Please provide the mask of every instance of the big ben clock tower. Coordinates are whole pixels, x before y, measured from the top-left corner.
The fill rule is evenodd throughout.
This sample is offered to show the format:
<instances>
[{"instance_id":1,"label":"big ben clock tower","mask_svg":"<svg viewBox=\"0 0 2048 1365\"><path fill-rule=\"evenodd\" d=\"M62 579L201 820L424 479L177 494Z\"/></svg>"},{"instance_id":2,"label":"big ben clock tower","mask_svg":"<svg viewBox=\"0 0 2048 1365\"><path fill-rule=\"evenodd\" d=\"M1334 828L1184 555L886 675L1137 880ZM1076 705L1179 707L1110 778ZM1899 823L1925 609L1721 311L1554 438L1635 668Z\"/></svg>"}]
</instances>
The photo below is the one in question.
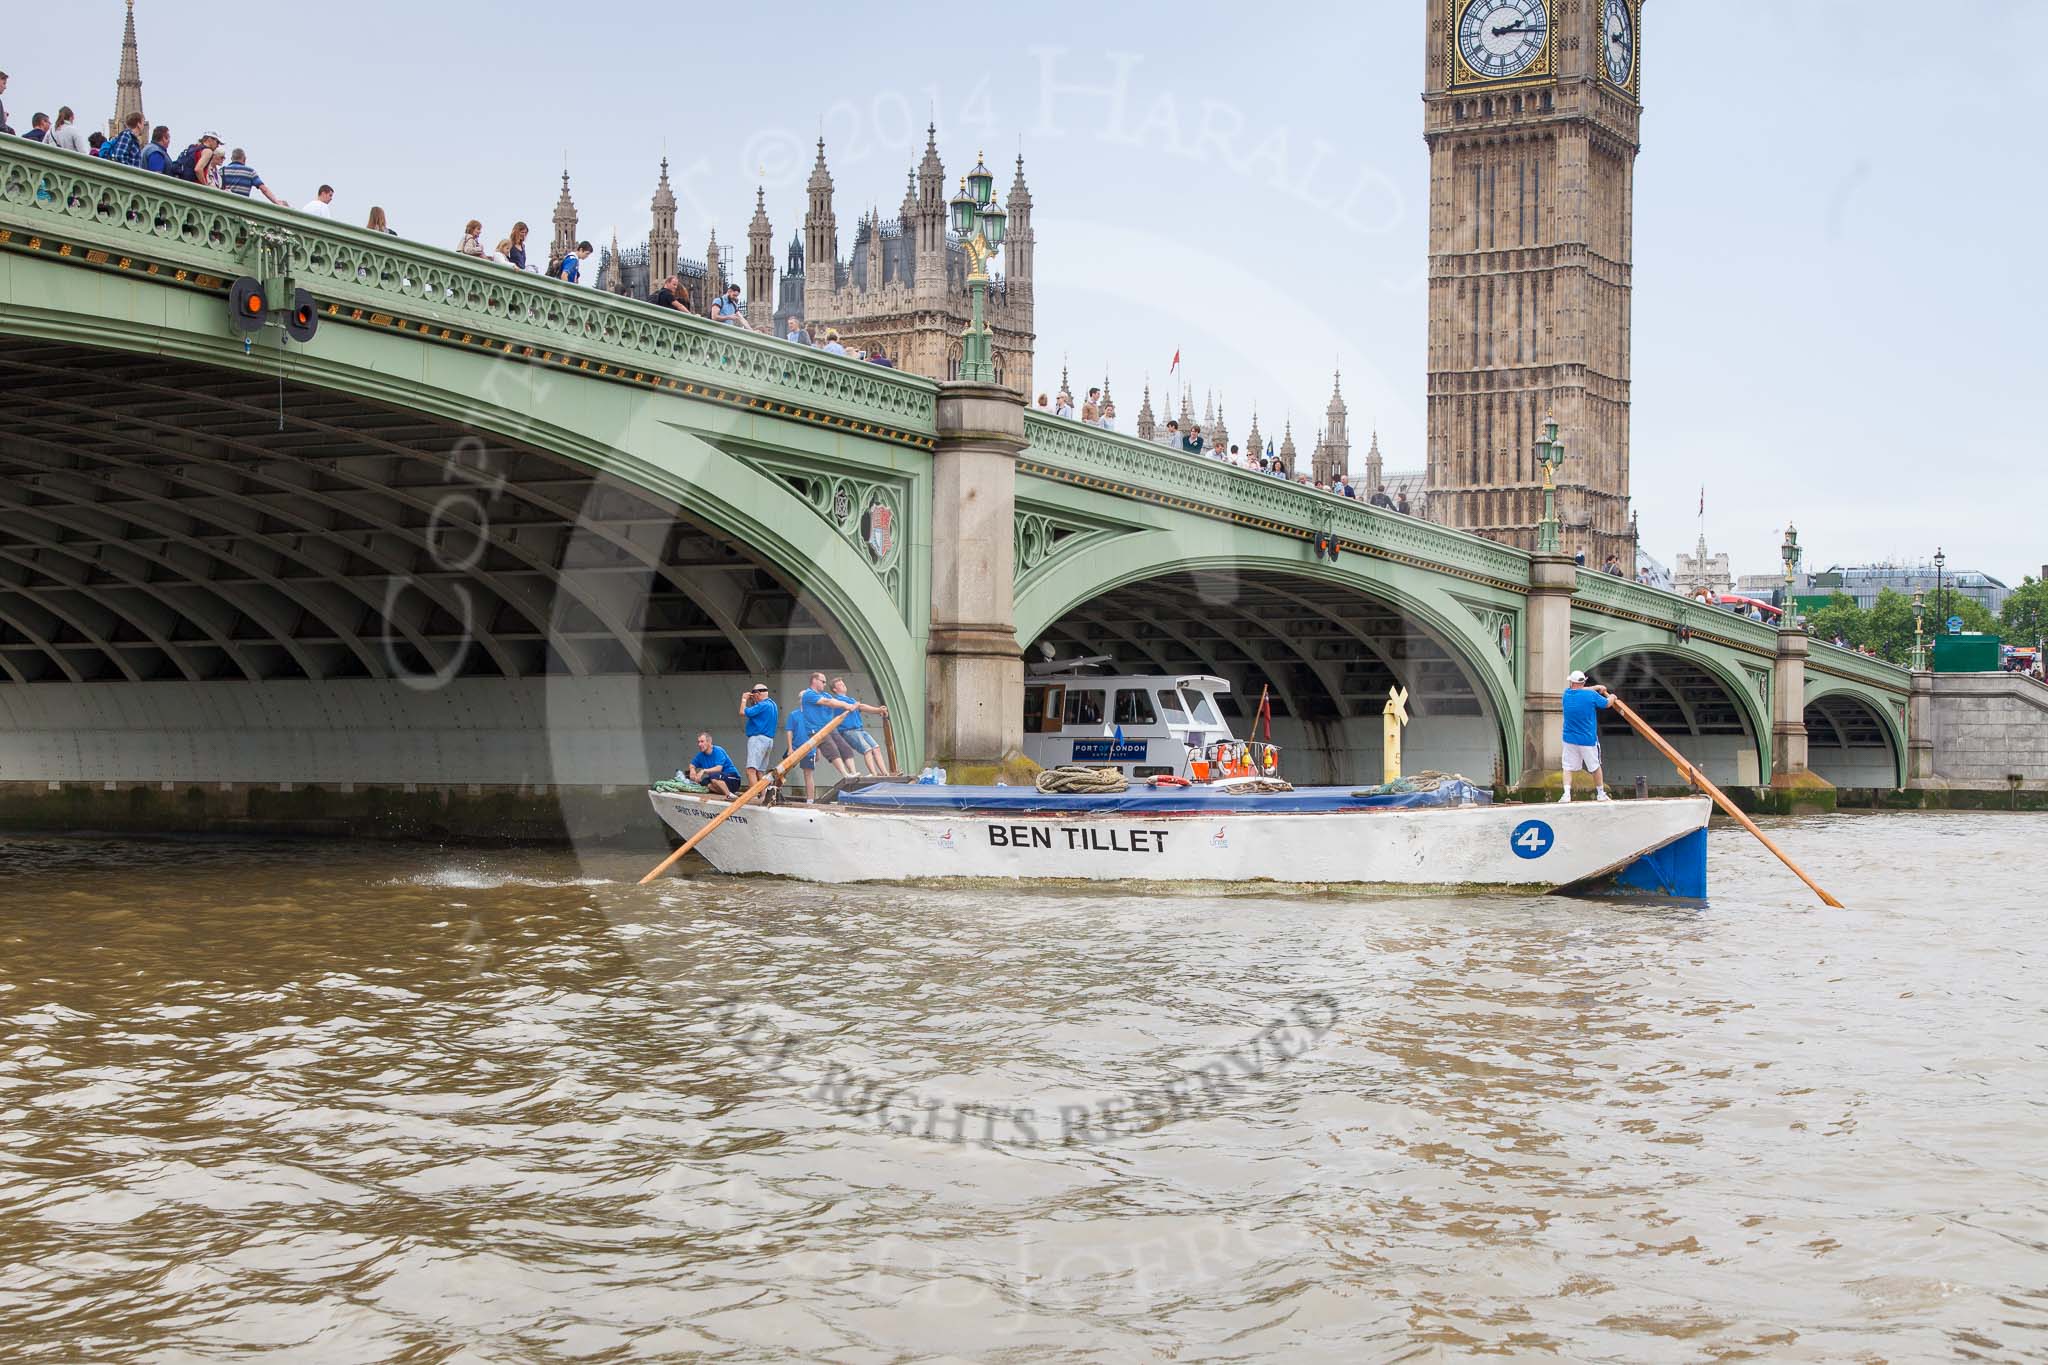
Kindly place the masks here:
<instances>
[{"instance_id":1,"label":"big ben clock tower","mask_svg":"<svg viewBox=\"0 0 2048 1365\"><path fill-rule=\"evenodd\" d=\"M1633 164L1639 145L1641 0L1426 0L1425 140L1431 153L1427 483L1431 518L1533 551L1543 504L1541 468L1534 455L1545 417L1556 418L1568 458L1557 476L1562 545L1598 568L1611 552L1633 573L1629 525L1629 403Z\"/></svg>"}]
</instances>

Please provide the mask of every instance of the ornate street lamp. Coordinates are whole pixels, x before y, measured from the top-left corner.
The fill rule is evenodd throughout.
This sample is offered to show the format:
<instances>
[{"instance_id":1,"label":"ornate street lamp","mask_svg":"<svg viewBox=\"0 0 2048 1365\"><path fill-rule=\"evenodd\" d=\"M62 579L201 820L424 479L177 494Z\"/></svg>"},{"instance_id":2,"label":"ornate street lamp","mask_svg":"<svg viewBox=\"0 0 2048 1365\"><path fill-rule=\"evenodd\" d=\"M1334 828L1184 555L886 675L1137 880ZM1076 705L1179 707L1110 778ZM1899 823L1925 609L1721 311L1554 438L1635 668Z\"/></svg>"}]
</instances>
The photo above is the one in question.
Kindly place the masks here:
<instances>
[{"instance_id":1,"label":"ornate street lamp","mask_svg":"<svg viewBox=\"0 0 2048 1365\"><path fill-rule=\"evenodd\" d=\"M1539 528L1537 550L1539 554L1560 554L1559 530L1556 509L1554 472L1564 461L1565 451L1558 439L1558 425L1554 417L1545 417L1543 438L1537 442L1537 459L1543 468L1544 512Z\"/></svg>"},{"instance_id":2,"label":"ornate street lamp","mask_svg":"<svg viewBox=\"0 0 2048 1365\"><path fill-rule=\"evenodd\" d=\"M962 181L961 191L950 201L952 229L962 238L971 263L969 281L972 298L972 319L964 334L960 378L971 382L992 383L996 378L991 349L991 333L985 321L985 297L990 278L986 266L999 250L1005 237L1007 214L993 198L994 178L978 155L977 165Z\"/></svg>"},{"instance_id":3,"label":"ornate street lamp","mask_svg":"<svg viewBox=\"0 0 2048 1365\"><path fill-rule=\"evenodd\" d=\"M1640 535L1639 510L1631 510L1631 530L1632 550L1630 566L1630 575L1632 579L1639 579L1642 571L1640 564Z\"/></svg>"},{"instance_id":4,"label":"ornate street lamp","mask_svg":"<svg viewBox=\"0 0 2048 1365\"><path fill-rule=\"evenodd\" d=\"M1797 623L1795 600L1796 570L1800 555L1796 530L1788 521L1781 549L1785 573L1785 588L1781 605L1780 628L1793 628Z\"/></svg>"},{"instance_id":5,"label":"ornate street lamp","mask_svg":"<svg viewBox=\"0 0 2048 1365\"><path fill-rule=\"evenodd\" d=\"M1936 613L1945 624L1946 614L1943 610L1945 603L1945 594L1943 584L1943 571L1945 564L1945 555L1939 546L1933 558L1937 574Z\"/></svg>"},{"instance_id":6,"label":"ornate street lamp","mask_svg":"<svg viewBox=\"0 0 2048 1365\"><path fill-rule=\"evenodd\" d=\"M1924 618L1926 609L1924 589L1915 589L1912 602L1912 613L1914 624L1915 640L1912 663L1913 670L1920 671L1926 668L1925 647L1923 641Z\"/></svg>"}]
</instances>

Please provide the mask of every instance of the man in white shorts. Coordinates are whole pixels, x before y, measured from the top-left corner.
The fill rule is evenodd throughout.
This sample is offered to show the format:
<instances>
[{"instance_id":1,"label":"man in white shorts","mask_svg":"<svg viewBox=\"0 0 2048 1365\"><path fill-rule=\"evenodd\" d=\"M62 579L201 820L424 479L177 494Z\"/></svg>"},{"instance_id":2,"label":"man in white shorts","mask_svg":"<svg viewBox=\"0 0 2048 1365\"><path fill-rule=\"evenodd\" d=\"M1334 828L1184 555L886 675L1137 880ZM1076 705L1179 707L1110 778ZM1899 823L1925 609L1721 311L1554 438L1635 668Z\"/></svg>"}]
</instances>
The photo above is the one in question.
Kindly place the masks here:
<instances>
[{"instance_id":1,"label":"man in white shorts","mask_svg":"<svg viewBox=\"0 0 2048 1365\"><path fill-rule=\"evenodd\" d=\"M1590 684L1584 671L1572 671L1562 700L1563 710L1562 761L1564 777L1561 803L1572 800L1572 773L1582 771L1589 773L1594 779L1596 800L1603 802L1610 800L1602 777L1597 714L1610 705L1612 698L1606 687Z\"/></svg>"},{"instance_id":2,"label":"man in white shorts","mask_svg":"<svg viewBox=\"0 0 2048 1365\"><path fill-rule=\"evenodd\" d=\"M749 787L760 780L762 773L772 768L771 757L780 720L778 704L770 697L767 683L757 683L740 697L739 712L745 722L745 758L746 776Z\"/></svg>"}]
</instances>

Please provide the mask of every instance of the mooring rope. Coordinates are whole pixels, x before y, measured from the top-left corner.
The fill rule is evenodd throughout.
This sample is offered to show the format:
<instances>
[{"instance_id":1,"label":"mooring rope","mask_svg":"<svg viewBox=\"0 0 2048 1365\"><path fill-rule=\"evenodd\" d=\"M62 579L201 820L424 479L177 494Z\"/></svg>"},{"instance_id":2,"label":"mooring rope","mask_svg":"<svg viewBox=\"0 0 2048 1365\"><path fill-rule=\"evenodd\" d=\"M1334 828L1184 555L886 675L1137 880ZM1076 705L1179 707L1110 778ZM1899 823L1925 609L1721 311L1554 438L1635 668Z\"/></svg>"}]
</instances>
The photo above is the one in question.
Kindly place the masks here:
<instances>
[{"instance_id":1,"label":"mooring rope","mask_svg":"<svg viewBox=\"0 0 2048 1365\"><path fill-rule=\"evenodd\" d=\"M1077 794L1105 794L1126 792L1130 782L1119 769L1111 767L1095 767L1084 765L1063 765L1040 772L1036 779L1036 789L1042 793Z\"/></svg>"}]
</instances>

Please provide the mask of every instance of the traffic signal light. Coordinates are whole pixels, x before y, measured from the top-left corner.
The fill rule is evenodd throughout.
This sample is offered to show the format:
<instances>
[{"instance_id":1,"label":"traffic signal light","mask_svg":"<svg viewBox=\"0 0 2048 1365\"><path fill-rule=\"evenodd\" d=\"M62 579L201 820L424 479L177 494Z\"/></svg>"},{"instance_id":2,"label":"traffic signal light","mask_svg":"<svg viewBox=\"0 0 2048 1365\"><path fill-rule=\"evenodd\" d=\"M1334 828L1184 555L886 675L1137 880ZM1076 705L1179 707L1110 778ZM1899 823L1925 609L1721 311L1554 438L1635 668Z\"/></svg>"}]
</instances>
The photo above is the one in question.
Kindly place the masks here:
<instances>
[{"instance_id":1,"label":"traffic signal light","mask_svg":"<svg viewBox=\"0 0 2048 1365\"><path fill-rule=\"evenodd\" d=\"M284 325L286 333L291 340L303 344L310 342L318 328L318 306L311 293L303 288L293 290L290 311L286 314Z\"/></svg>"},{"instance_id":2,"label":"traffic signal light","mask_svg":"<svg viewBox=\"0 0 2048 1365\"><path fill-rule=\"evenodd\" d=\"M240 277L232 283L229 298L230 323L237 331L254 332L259 330L266 324L269 304L262 282L252 277Z\"/></svg>"}]
</instances>

